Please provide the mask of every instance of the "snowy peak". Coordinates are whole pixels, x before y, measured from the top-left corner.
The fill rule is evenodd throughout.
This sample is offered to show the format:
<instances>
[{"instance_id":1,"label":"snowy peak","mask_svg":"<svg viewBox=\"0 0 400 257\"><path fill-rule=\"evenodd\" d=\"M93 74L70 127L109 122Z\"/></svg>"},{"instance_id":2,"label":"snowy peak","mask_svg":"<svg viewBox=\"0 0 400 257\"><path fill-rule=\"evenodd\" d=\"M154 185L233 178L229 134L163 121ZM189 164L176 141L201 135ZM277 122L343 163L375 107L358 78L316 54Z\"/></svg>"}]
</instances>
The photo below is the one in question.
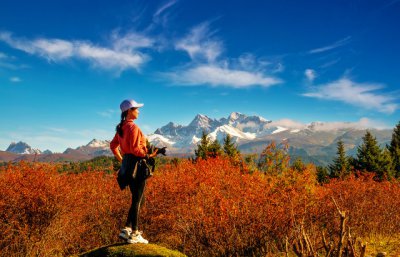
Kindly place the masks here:
<instances>
[{"instance_id":1,"label":"snowy peak","mask_svg":"<svg viewBox=\"0 0 400 257\"><path fill-rule=\"evenodd\" d=\"M13 142L12 142L6 150L8 152L10 152L20 154L39 154L42 152L38 149L33 149L26 143L21 141L17 143Z\"/></svg>"},{"instance_id":2,"label":"snowy peak","mask_svg":"<svg viewBox=\"0 0 400 257\"><path fill-rule=\"evenodd\" d=\"M208 129L217 121L215 120L213 120L206 116L201 114L197 114L193 120L189 125L189 127L195 127L199 128Z\"/></svg>"},{"instance_id":3,"label":"snowy peak","mask_svg":"<svg viewBox=\"0 0 400 257\"><path fill-rule=\"evenodd\" d=\"M108 148L110 143L110 142L106 140L102 140L95 139L91 140L86 146L88 147L99 148Z\"/></svg>"},{"instance_id":4,"label":"snowy peak","mask_svg":"<svg viewBox=\"0 0 400 257\"><path fill-rule=\"evenodd\" d=\"M231 120L232 122L237 120L240 119L244 119L246 116L247 118L247 116L238 112L232 112L229 116L228 118L230 122Z\"/></svg>"},{"instance_id":5,"label":"snowy peak","mask_svg":"<svg viewBox=\"0 0 400 257\"><path fill-rule=\"evenodd\" d=\"M177 125L172 122L169 122L168 124L162 127L157 129L154 133L155 134L163 135L164 134L172 135L177 136L178 134L178 130L183 127L181 125Z\"/></svg>"},{"instance_id":6,"label":"snowy peak","mask_svg":"<svg viewBox=\"0 0 400 257\"><path fill-rule=\"evenodd\" d=\"M213 119L201 114L197 114L191 122L187 126L177 125L171 122L155 131L154 134L148 136L149 141L153 144L163 146L165 145L171 148L182 149L188 149L196 145L200 139L203 131L209 134L210 138L214 139L221 140L228 134L230 134L235 142L253 140L257 138L260 132L265 131L266 126L271 122L259 116L250 116L237 112L232 112L227 118Z\"/></svg>"}]
</instances>

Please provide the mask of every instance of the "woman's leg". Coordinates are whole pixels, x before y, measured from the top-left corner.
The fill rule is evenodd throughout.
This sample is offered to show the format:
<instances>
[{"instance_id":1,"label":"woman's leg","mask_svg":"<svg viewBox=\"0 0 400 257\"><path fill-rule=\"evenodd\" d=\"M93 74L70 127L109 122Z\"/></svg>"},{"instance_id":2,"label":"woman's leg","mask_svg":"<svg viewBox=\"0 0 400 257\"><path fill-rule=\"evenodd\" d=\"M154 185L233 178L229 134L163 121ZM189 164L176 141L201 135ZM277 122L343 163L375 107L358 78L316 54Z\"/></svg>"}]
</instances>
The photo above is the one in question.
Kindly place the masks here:
<instances>
[{"instance_id":1,"label":"woman's leg","mask_svg":"<svg viewBox=\"0 0 400 257\"><path fill-rule=\"evenodd\" d=\"M132 196L132 201L130 209L128 213L127 221L126 223L126 227L131 227L133 232L138 230L138 223L139 217L140 205L142 201L145 188L146 182L145 180L132 180L129 186Z\"/></svg>"}]
</instances>

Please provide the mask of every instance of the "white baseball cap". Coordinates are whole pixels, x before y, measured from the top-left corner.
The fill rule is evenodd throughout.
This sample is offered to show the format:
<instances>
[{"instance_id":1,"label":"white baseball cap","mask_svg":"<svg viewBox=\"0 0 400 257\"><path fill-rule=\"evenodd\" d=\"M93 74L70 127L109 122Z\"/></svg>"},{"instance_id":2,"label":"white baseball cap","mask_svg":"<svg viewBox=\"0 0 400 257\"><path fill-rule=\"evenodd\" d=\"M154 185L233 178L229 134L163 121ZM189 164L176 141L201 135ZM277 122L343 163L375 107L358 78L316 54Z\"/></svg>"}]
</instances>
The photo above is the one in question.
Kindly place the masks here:
<instances>
[{"instance_id":1,"label":"white baseball cap","mask_svg":"<svg viewBox=\"0 0 400 257\"><path fill-rule=\"evenodd\" d=\"M132 100L124 100L120 105L121 112L124 112L132 108L138 108L144 106L144 104L140 103L138 103L135 101L131 99Z\"/></svg>"}]
</instances>

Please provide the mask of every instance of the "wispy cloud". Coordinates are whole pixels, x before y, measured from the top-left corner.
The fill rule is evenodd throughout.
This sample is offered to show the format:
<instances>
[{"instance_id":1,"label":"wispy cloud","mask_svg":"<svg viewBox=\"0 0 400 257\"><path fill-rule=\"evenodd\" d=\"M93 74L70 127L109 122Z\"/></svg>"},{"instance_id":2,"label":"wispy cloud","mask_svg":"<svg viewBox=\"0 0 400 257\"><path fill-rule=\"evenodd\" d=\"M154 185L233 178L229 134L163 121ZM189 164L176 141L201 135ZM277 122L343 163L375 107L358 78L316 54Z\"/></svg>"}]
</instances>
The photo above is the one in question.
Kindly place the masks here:
<instances>
[{"instance_id":1,"label":"wispy cloud","mask_svg":"<svg viewBox=\"0 0 400 257\"><path fill-rule=\"evenodd\" d=\"M175 46L177 50L181 50L186 51L192 60L197 61L202 61L213 62L220 56L223 51L223 45L221 41L211 37L216 33L209 29L209 22L205 22L193 28L187 36L177 41Z\"/></svg>"},{"instance_id":2,"label":"wispy cloud","mask_svg":"<svg viewBox=\"0 0 400 257\"><path fill-rule=\"evenodd\" d=\"M349 129L353 128L360 129L367 129L371 128L378 129L390 129L391 127L387 125L383 122L376 120L374 120L364 117L359 120L354 122L336 121L330 122L322 121L318 121L311 123L307 124L289 119L283 119L272 122L266 125L266 128L271 127L280 126L285 127L291 129L304 129L308 127L312 126L314 130L321 131L329 131L341 129Z\"/></svg>"},{"instance_id":3,"label":"wispy cloud","mask_svg":"<svg viewBox=\"0 0 400 257\"><path fill-rule=\"evenodd\" d=\"M236 88L242 88L254 86L260 86L267 87L283 82L279 79L270 75L266 75L266 69L273 64L262 58L258 58L250 53L245 53L237 58L227 58L221 57L224 51L223 42L215 37L216 31L211 31L209 22L204 22L193 28L186 36L181 39L176 41L175 48L186 52L192 60L188 65L182 67L178 67L175 71L164 74L176 85L199 85L226 86ZM272 68L270 73L273 73Z\"/></svg>"},{"instance_id":4,"label":"wispy cloud","mask_svg":"<svg viewBox=\"0 0 400 257\"><path fill-rule=\"evenodd\" d=\"M151 58L148 55L141 52L139 49L144 48L152 48L154 40L138 33L128 33L123 36L114 31L111 36L111 46L107 47L98 46L88 41L80 41L76 40L70 41L59 39L53 39L41 38L32 40L21 38L15 38L10 32L0 32L0 40L7 43L12 47L33 55L37 55L50 61L57 62L73 58L88 61L93 67L107 70L111 70L119 72L132 68L137 70L146 62Z\"/></svg>"},{"instance_id":5,"label":"wispy cloud","mask_svg":"<svg viewBox=\"0 0 400 257\"><path fill-rule=\"evenodd\" d=\"M99 114L99 115L104 117L111 118L113 116L114 116L115 113L117 113L117 111L112 109L109 109L104 111L98 112L96 113Z\"/></svg>"},{"instance_id":6,"label":"wispy cloud","mask_svg":"<svg viewBox=\"0 0 400 257\"><path fill-rule=\"evenodd\" d=\"M165 11L174 5L178 2L177 0L173 0L171 1L170 1L166 3L157 9L153 16L153 19L158 20L163 13L165 13Z\"/></svg>"},{"instance_id":7,"label":"wispy cloud","mask_svg":"<svg viewBox=\"0 0 400 257\"><path fill-rule=\"evenodd\" d=\"M10 82L17 83L23 81L18 77L11 77L10 80Z\"/></svg>"},{"instance_id":8,"label":"wispy cloud","mask_svg":"<svg viewBox=\"0 0 400 257\"><path fill-rule=\"evenodd\" d=\"M321 131L329 131L343 129L372 129L370 128L377 129L390 129L391 127L387 125L383 122L376 120L369 119L364 117L359 120L355 122L345 122L341 121L325 122L314 122L317 124L311 125L313 124L308 124L308 126L312 126L314 130Z\"/></svg>"},{"instance_id":9,"label":"wispy cloud","mask_svg":"<svg viewBox=\"0 0 400 257\"><path fill-rule=\"evenodd\" d=\"M351 42L351 37L349 36L347 37L335 42L332 44L322 47L313 49L307 52L310 54L313 54L320 53L335 49L336 48L343 46Z\"/></svg>"},{"instance_id":10,"label":"wispy cloud","mask_svg":"<svg viewBox=\"0 0 400 257\"><path fill-rule=\"evenodd\" d=\"M252 72L241 70L237 70L220 67L212 65L202 65L173 73L168 74L169 78L175 83L179 85L199 85L208 84L212 86L229 86L235 88L243 88L258 85L266 87L274 85L282 82L281 80L270 76L266 76L262 73Z\"/></svg>"},{"instance_id":11,"label":"wispy cloud","mask_svg":"<svg viewBox=\"0 0 400 257\"><path fill-rule=\"evenodd\" d=\"M385 113L391 114L398 109L398 104L395 103L395 98L391 96L383 94L377 92L377 90L382 89L384 86L380 84L362 83L357 83L345 77L330 83L314 86L312 92L305 93L303 96L316 98L330 100L334 100L361 107L366 109L370 109Z\"/></svg>"},{"instance_id":12,"label":"wispy cloud","mask_svg":"<svg viewBox=\"0 0 400 257\"><path fill-rule=\"evenodd\" d=\"M316 74L315 70L311 69L306 69L304 74L305 74L306 77L308 81L313 82L317 75Z\"/></svg>"},{"instance_id":13,"label":"wispy cloud","mask_svg":"<svg viewBox=\"0 0 400 257\"><path fill-rule=\"evenodd\" d=\"M0 52L0 68L5 68L7 69L14 70L26 68L28 67L27 65L15 64L14 63L16 58L14 56L10 56L4 53Z\"/></svg>"}]
</instances>

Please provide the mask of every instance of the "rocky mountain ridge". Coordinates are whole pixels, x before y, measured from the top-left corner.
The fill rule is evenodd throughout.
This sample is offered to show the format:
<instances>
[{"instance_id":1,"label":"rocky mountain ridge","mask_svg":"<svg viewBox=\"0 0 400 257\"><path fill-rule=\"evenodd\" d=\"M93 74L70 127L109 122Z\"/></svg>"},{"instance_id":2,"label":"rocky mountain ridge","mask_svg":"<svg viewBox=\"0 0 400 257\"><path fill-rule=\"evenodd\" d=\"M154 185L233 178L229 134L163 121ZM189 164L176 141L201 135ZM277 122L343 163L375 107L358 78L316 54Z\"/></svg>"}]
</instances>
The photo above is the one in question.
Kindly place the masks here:
<instances>
[{"instance_id":1,"label":"rocky mountain ridge","mask_svg":"<svg viewBox=\"0 0 400 257\"><path fill-rule=\"evenodd\" d=\"M287 119L272 121L259 116L249 116L234 111L227 118L214 119L198 113L188 125L181 125L171 122L157 129L154 133L147 135L148 141L158 146L168 146L168 155L192 155L204 131L208 133L211 140L222 140L227 134L231 135L240 150L244 153L259 153L272 141L279 142L287 142L290 146L290 152L294 157L298 156L308 161L319 163L327 163L335 154L338 139L343 141L348 154L354 155L358 146L361 142L366 130L369 129L374 135L382 147L390 141L392 130L388 129L384 130L372 129L360 122L356 123L344 122L313 122L309 124L304 124ZM87 144L74 149L70 148L66 149L61 155L74 156L75 159L85 159L100 156L112 156L109 146L110 141L94 139ZM33 149L24 142L13 143L7 148L7 152L22 154L51 155L49 151L41 152L37 149Z\"/></svg>"}]
</instances>

